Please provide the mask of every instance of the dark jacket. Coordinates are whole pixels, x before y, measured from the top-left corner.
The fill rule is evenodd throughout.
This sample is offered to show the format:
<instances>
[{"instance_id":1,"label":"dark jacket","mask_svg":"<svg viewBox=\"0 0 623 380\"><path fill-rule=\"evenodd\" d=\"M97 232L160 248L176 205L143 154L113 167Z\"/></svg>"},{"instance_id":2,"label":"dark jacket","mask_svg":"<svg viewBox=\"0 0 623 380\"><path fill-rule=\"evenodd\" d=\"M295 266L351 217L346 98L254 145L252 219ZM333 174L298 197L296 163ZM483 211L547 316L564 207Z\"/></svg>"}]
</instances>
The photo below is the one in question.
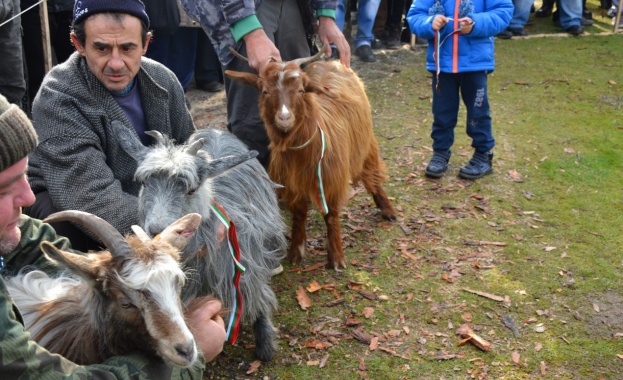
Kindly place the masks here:
<instances>
[{"instance_id":1,"label":"dark jacket","mask_svg":"<svg viewBox=\"0 0 623 380\"><path fill-rule=\"evenodd\" d=\"M227 65L234 57L229 51L229 47L237 47L242 37L251 31L262 27L256 16L256 9L260 6L261 0L181 0L183 6L190 17L196 20L204 29L210 38L222 64ZM335 18L335 11L337 4L337 0L297 0L303 2L311 1L317 16L325 16Z\"/></svg>"},{"instance_id":2,"label":"dark jacket","mask_svg":"<svg viewBox=\"0 0 623 380\"><path fill-rule=\"evenodd\" d=\"M113 131L113 123L121 124L135 133L129 120L106 88L89 70L85 59L75 52L66 62L53 68L45 78L33 105L33 119L40 143L36 150L29 156L29 181L34 192L48 191L56 209L61 210L73 209L92 213L106 220L122 233L130 232L131 224L138 224L138 207L137 196L141 185L132 179L138 163L123 150ZM144 57L137 77L147 128L158 131L175 139L179 143L184 143L195 130L191 116L185 104L184 92L175 75L163 65Z\"/></svg>"}]
</instances>

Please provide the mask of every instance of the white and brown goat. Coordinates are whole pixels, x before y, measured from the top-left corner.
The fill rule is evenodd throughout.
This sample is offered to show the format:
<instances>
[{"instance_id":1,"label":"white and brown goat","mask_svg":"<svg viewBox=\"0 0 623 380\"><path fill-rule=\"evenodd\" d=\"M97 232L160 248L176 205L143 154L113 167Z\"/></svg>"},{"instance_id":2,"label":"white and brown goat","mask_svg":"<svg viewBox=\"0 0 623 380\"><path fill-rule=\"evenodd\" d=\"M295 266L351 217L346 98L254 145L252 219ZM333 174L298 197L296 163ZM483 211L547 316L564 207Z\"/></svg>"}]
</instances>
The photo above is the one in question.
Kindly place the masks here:
<instances>
[{"instance_id":1,"label":"white and brown goat","mask_svg":"<svg viewBox=\"0 0 623 380\"><path fill-rule=\"evenodd\" d=\"M177 220L153 240L138 229L138 235L125 238L104 220L94 215L78 211L65 211L50 215L45 222L70 221L81 224L98 236L109 250L83 255L61 250L46 241L40 245L46 256L72 271L53 278L40 270L20 274L7 280L7 287L15 303L23 316L26 330L30 332L34 340L52 352L57 353L79 364L98 363L112 356L138 352L184 367L192 365L198 356L194 338L186 324L180 294L186 278L179 264L179 253L199 226L201 219L199 214L189 214ZM206 299L196 299L188 308L198 307Z\"/></svg>"},{"instance_id":2,"label":"white and brown goat","mask_svg":"<svg viewBox=\"0 0 623 380\"><path fill-rule=\"evenodd\" d=\"M306 236L305 225L309 202L323 210L328 236L327 253L330 266L337 270L346 265L342 249L339 216L348 199L349 181L361 181L386 220L395 220L395 212L382 186L382 182L386 180L386 168L380 157L377 142L373 133L371 111L363 83L353 71L336 61L320 61L309 64L305 69L300 68L305 64L318 60L322 52L314 56L286 62L270 62L259 75L249 73L226 71L228 77L254 87L260 92L259 101L260 115L265 125L270 142L270 153L269 174L272 180L284 186L278 193L292 213L292 239L287 258L292 262L300 262L305 251Z\"/></svg>"}]
</instances>

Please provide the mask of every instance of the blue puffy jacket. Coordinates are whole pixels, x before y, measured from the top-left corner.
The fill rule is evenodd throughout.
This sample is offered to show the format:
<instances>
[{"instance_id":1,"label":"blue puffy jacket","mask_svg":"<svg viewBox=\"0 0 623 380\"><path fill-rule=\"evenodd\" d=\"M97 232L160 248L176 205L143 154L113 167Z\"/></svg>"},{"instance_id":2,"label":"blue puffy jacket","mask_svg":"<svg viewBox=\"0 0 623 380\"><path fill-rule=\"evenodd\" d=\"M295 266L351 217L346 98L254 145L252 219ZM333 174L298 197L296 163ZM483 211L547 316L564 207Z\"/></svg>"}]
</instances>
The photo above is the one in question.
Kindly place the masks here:
<instances>
[{"instance_id":1,"label":"blue puffy jacket","mask_svg":"<svg viewBox=\"0 0 623 380\"><path fill-rule=\"evenodd\" d=\"M451 73L481 71L493 71L495 66L494 55L494 36L507 28L512 17L514 8L511 0L414 0L406 18L412 33L429 41L427 56L427 70L435 72L435 62L434 58L435 44L432 21L437 13L453 19L440 32L440 39L443 43L440 48L439 63L441 72ZM455 34L449 37L444 41L444 38L458 28L458 19L465 16L470 17L474 22L472 31L468 34Z\"/></svg>"}]
</instances>

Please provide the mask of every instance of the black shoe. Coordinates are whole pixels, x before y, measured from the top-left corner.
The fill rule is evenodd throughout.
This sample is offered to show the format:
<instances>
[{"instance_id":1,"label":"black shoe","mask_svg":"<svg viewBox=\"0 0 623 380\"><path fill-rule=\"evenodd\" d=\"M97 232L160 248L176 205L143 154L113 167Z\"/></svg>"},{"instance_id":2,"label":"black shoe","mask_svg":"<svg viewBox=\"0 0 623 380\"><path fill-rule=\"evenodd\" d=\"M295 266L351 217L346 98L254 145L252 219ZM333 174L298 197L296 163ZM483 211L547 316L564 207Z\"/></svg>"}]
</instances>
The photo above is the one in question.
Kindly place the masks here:
<instances>
[{"instance_id":1,"label":"black shoe","mask_svg":"<svg viewBox=\"0 0 623 380\"><path fill-rule=\"evenodd\" d=\"M573 25L565 29L565 30L567 33L575 36L575 35L579 35L583 33L584 31L581 25Z\"/></svg>"},{"instance_id":2,"label":"black shoe","mask_svg":"<svg viewBox=\"0 0 623 380\"><path fill-rule=\"evenodd\" d=\"M581 20L581 26L585 27L594 25L594 20L582 17Z\"/></svg>"},{"instance_id":3,"label":"black shoe","mask_svg":"<svg viewBox=\"0 0 623 380\"><path fill-rule=\"evenodd\" d=\"M510 39L512 38L514 34L508 29L507 29L494 36L501 39Z\"/></svg>"},{"instance_id":4,"label":"black shoe","mask_svg":"<svg viewBox=\"0 0 623 380\"><path fill-rule=\"evenodd\" d=\"M388 37L385 42L385 47L388 49L393 50L398 49L402 47L402 43L400 40L400 34L398 33L391 33Z\"/></svg>"},{"instance_id":5,"label":"black shoe","mask_svg":"<svg viewBox=\"0 0 623 380\"><path fill-rule=\"evenodd\" d=\"M474 152L473 156L470 160L468 164L461 168L459 172L459 176L463 178L470 179L478 179L483 177L493 171L492 165L493 153L490 152L486 153Z\"/></svg>"},{"instance_id":6,"label":"black shoe","mask_svg":"<svg viewBox=\"0 0 623 380\"><path fill-rule=\"evenodd\" d=\"M360 58L361 61L366 62L374 62L376 61L376 57L372 51L370 46L368 45L362 45L355 49L355 55Z\"/></svg>"},{"instance_id":7,"label":"black shoe","mask_svg":"<svg viewBox=\"0 0 623 380\"><path fill-rule=\"evenodd\" d=\"M540 9L536 10L535 15L536 18L545 18L549 17L552 13L552 7L541 7Z\"/></svg>"},{"instance_id":8,"label":"black shoe","mask_svg":"<svg viewBox=\"0 0 623 380\"><path fill-rule=\"evenodd\" d=\"M370 47L373 49L381 49L383 48L383 44L380 40L375 38L375 39L372 40Z\"/></svg>"},{"instance_id":9,"label":"black shoe","mask_svg":"<svg viewBox=\"0 0 623 380\"><path fill-rule=\"evenodd\" d=\"M218 81L212 81L214 82L202 83L198 83L197 86L198 89L209 92L218 92L224 89L224 84Z\"/></svg>"},{"instance_id":10,"label":"black shoe","mask_svg":"<svg viewBox=\"0 0 623 380\"><path fill-rule=\"evenodd\" d=\"M506 29L511 32L513 36L526 36L529 34L522 28L510 28L510 27Z\"/></svg>"},{"instance_id":11,"label":"black shoe","mask_svg":"<svg viewBox=\"0 0 623 380\"><path fill-rule=\"evenodd\" d=\"M582 13L582 18L589 20L593 20L593 17L592 12L589 11L585 9Z\"/></svg>"},{"instance_id":12,"label":"black shoe","mask_svg":"<svg viewBox=\"0 0 623 380\"><path fill-rule=\"evenodd\" d=\"M430 161L425 170L426 176L433 178L441 178L446 171L448 167L448 163L451 156L451 151L449 150L444 152L442 151L434 151L433 155Z\"/></svg>"}]
</instances>

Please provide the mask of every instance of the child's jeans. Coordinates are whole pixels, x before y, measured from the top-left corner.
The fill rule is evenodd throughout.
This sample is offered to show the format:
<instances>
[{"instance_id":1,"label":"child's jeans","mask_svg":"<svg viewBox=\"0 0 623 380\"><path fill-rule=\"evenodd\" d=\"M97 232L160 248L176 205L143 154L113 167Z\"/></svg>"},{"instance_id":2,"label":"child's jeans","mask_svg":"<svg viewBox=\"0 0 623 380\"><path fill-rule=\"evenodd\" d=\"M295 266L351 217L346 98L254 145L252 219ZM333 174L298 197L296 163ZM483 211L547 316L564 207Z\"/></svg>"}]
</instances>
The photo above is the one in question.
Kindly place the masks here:
<instances>
[{"instance_id":1,"label":"child's jeans","mask_svg":"<svg viewBox=\"0 0 623 380\"><path fill-rule=\"evenodd\" d=\"M432 84L433 100L432 109L434 117L431 136L433 140L433 151L446 151L454 144L454 129L457 124L459 104L461 96L466 107L467 115L466 131L468 136L472 139L472 146L477 151L483 153L488 152L496 145L492 133L492 127L487 89L487 71L477 71L452 74L440 72L438 92L436 89L437 79L434 71Z\"/></svg>"}]
</instances>

